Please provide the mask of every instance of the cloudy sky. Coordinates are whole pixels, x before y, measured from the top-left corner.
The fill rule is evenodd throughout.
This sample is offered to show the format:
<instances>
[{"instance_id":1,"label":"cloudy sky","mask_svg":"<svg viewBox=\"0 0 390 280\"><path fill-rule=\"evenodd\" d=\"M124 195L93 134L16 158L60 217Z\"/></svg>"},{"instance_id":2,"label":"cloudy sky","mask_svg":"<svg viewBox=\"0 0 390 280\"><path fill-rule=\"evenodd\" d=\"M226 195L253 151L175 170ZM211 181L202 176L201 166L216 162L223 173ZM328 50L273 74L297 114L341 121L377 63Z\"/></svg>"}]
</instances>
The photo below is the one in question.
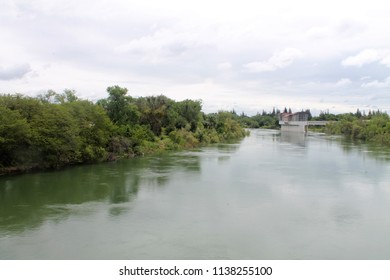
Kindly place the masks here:
<instances>
[{"instance_id":1,"label":"cloudy sky","mask_svg":"<svg viewBox=\"0 0 390 280\"><path fill-rule=\"evenodd\" d=\"M76 90L80 97L96 100L107 96L106 87L113 85L127 87L132 96L141 96L162 94L177 100L190 99L202 99L204 111L208 112L224 109L253 114L264 109L291 107L294 111L309 108L314 112L328 110L335 113L374 109L390 110L390 4L379 0L361 1L323 1L283 0L261 1L240 0L234 1L198 0L194 1L104 0L0 0L0 93L21 93L33 96L51 89L60 92L67 88Z\"/></svg>"}]
</instances>

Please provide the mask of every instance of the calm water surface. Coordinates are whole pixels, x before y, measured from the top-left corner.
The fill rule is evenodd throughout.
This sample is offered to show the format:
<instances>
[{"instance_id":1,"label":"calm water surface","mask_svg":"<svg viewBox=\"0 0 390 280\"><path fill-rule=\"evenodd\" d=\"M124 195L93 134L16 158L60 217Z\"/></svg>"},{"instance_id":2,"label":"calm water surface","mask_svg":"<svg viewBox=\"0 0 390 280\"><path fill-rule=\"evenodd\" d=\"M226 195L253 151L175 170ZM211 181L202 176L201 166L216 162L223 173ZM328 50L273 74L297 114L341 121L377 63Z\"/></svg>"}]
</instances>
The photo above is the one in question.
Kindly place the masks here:
<instances>
[{"instance_id":1,"label":"calm water surface","mask_svg":"<svg viewBox=\"0 0 390 280\"><path fill-rule=\"evenodd\" d=\"M192 151L180 152L103 164L75 167L60 171L0 177L0 259L390 259L390 150L348 143L339 138L313 134L306 136L267 130L253 130L251 136L236 144L224 144Z\"/></svg>"}]
</instances>

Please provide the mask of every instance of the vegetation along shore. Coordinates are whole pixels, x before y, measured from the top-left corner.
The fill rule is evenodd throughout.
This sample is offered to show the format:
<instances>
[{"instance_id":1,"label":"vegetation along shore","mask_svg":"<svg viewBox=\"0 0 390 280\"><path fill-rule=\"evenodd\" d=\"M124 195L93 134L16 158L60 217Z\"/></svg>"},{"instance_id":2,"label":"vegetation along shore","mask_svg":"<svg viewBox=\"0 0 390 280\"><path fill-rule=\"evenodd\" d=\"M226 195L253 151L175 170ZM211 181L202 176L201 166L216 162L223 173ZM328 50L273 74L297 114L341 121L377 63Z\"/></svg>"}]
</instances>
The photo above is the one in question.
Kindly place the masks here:
<instances>
[{"instance_id":1,"label":"vegetation along shore","mask_svg":"<svg viewBox=\"0 0 390 280\"><path fill-rule=\"evenodd\" d=\"M135 98L127 95L127 89L116 86L107 88L108 97L94 103L90 101L79 99L73 90L66 90L60 94L51 91L37 97L29 97L17 94L0 95L0 174L28 171L35 169L50 169L79 164L113 160L124 157L132 157L167 150L175 150L185 148L192 148L202 145L237 140L248 134L238 121L233 119L232 113L221 111L217 113L207 114L203 113L201 101L195 100L174 101L163 95Z\"/></svg>"},{"instance_id":2,"label":"vegetation along shore","mask_svg":"<svg viewBox=\"0 0 390 280\"><path fill-rule=\"evenodd\" d=\"M18 94L0 94L0 175L26 171L59 168L77 164L116 160L120 158L137 156L169 150L176 150L238 140L249 134L244 128L279 128L278 115L281 111L275 108L269 113L264 111L253 116L239 115L234 111L220 111L216 113L204 114L200 100L191 100L175 101L163 95L143 97L131 97L126 89L118 86L107 87L108 97L94 102L78 98L74 90L66 90L61 94L51 91L36 97L29 97ZM345 135L349 139L390 146L390 119L388 113L376 111L350 113L334 115L324 111L315 117L311 116L310 110L306 110L310 120L334 121L324 127L313 129L331 134ZM292 111L285 108L284 112Z\"/></svg>"}]
</instances>

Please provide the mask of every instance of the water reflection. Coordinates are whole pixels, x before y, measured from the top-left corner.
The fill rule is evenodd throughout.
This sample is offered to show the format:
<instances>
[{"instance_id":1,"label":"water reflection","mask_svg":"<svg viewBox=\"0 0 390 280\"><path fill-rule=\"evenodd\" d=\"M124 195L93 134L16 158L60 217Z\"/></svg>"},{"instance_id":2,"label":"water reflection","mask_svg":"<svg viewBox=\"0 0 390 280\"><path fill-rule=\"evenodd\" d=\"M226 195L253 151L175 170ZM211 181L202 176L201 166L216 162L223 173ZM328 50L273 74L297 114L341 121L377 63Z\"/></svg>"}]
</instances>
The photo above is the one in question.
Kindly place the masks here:
<instances>
[{"instance_id":1,"label":"water reflection","mask_svg":"<svg viewBox=\"0 0 390 280\"><path fill-rule=\"evenodd\" d=\"M286 132L282 131L280 135L280 140L283 144L283 142L290 143L290 144L302 147L305 147L306 145L306 136L304 133L294 132Z\"/></svg>"},{"instance_id":2,"label":"water reflection","mask_svg":"<svg viewBox=\"0 0 390 280\"><path fill-rule=\"evenodd\" d=\"M122 214L128 213L127 212L129 209L129 207L121 206L114 206L116 207L112 207L109 209L109 213L111 217L123 215Z\"/></svg>"},{"instance_id":3,"label":"water reflection","mask_svg":"<svg viewBox=\"0 0 390 280\"><path fill-rule=\"evenodd\" d=\"M313 133L303 138L299 135L283 135L277 130L256 130L240 144L223 144L195 150L157 155L105 164L77 167L61 171L0 178L0 258L109 259L276 259L389 258L390 213L390 167L387 161L375 160L359 145L348 147L346 153L341 139Z\"/></svg>"},{"instance_id":4,"label":"water reflection","mask_svg":"<svg viewBox=\"0 0 390 280\"><path fill-rule=\"evenodd\" d=\"M0 178L0 235L9 234L40 227L47 220L56 221L65 220L72 215L85 213L85 209L77 206L95 202L114 205L109 209L110 216L117 216L126 213L129 209L125 204L135 200L142 184L150 186L164 186L168 184L172 175L178 172L184 172L199 173L201 169L198 155L184 153L169 154L126 160L110 163L75 167L60 171L27 174Z\"/></svg>"},{"instance_id":5,"label":"water reflection","mask_svg":"<svg viewBox=\"0 0 390 280\"><path fill-rule=\"evenodd\" d=\"M357 209L352 205L353 206L337 205L339 206L334 206L332 213L333 219L337 225L337 226L346 228L356 223L362 218L361 215Z\"/></svg>"},{"instance_id":6,"label":"water reflection","mask_svg":"<svg viewBox=\"0 0 390 280\"><path fill-rule=\"evenodd\" d=\"M231 159L231 156L225 155L223 156L219 156L218 158L218 162L221 164L223 164L227 162Z\"/></svg>"},{"instance_id":7,"label":"water reflection","mask_svg":"<svg viewBox=\"0 0 390 280\"><path fill-rule=\"evenodd\" d=\"M110 189L109 202L113 204L117 204L121 203L128 202L136 197L137 192L138 193L140 181L140 176L137 174L133 174L133 176L127 176L123 182L119 182L117 181L109 187Z\"/></svg>"},{"instance_id":8,"label":"water reflection","mask_svg":"<svg viewBox=\"0 0 390 280\"><path fill-rule=\"evenodd\" d=\"M151 186L157 186L161 187L167 185L170 180L170 174L184 171L183 172L199 173L201 170L199 156L193 152L182 152L180 153L168 153L157 156L152 156L144 159L144 168L142 176L142 180L147 182Z\"/></svg>"},{"instance_id":9,"label":"water reflection","mask_svg":"<svg viewBox=\"0 0 390 280\"><path fill-rule=\"evenodd\" d=\"M381 161L390 162L390 148L379 144L373 143L365 143L361 141L355 141L344 137L338 136L326 136L328 135L322 137L330 143L335 143L340 146L345 154L348 155L356 153L365 158L366 157Z\"/></svg>"},{"instance_id":10,"label":"water reflection","mask_svg":"<svg viewBox=\"0 0 390 280\"><path fill-rule=\"evenodd\" d=\"M233 153L237 152L240 147L240 144L218 144L216 146L219 152L226 153Z\"/></svg>"}]
</instances>

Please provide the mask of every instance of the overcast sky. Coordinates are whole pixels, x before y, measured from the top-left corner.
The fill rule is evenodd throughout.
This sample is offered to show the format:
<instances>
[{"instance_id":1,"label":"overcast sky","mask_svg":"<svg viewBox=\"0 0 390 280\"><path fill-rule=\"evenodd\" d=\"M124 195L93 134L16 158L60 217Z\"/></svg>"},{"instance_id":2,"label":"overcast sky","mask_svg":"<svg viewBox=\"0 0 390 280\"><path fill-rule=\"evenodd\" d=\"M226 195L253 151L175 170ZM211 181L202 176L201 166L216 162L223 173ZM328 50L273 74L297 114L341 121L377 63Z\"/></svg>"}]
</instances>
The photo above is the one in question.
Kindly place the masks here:
<instances>
[{"instance_id":1,"label":"overcast sky","mask_svg":"<svg viewBox=\"0 0 390 280\"><path fill-rule=\"evenodd\" d=\"M390 5L385 1L301 1L252 1L246 0L232 1L198 0L194 1L102 0L32 0L22 1L0 0L0 92L34 95L52 89L61 93L66 88L76 90L78 96L92 100L107 97L106 88L113 85L127 87L132 96L141 96L162 94L177 100L190 99L202 99L204 111L209 112L224 109L253 114L264 109L291 107L293 111L309 108L314 112L328 110L335 113L374 109L390 110Z\"/></svg>"}]
</instances>

